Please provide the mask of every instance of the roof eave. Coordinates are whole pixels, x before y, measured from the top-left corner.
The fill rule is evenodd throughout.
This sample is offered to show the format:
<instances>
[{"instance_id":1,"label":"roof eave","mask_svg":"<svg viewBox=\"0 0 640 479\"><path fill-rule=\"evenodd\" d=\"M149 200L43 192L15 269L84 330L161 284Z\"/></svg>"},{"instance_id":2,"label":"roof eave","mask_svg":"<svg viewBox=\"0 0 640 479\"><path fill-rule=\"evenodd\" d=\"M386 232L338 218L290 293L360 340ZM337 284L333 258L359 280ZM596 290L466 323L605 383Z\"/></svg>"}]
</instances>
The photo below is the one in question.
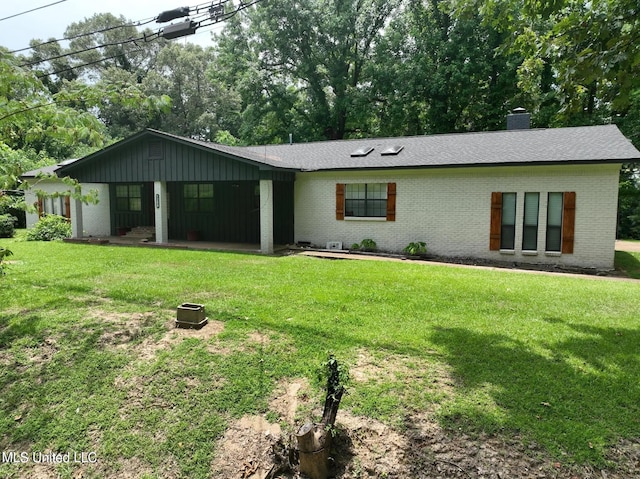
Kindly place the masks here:
<instances>
[{"instance_id":1,"label":"roof eave","mask_svg":"<svg viewBox=\"0 0 640 479\"><path fill-rule=\"evenodd\" d=\"M380 170L435 169L446 169L494 167L544 166L565 165L600 164L620 164L638 162L640 158L628 158L626 159L597 159L593 160L585 159L581 160L547 161L542 160L538 161L519 162L467 163L430 164L408 165L370 165L322 168L306 169L302 168L297 171L304 172L343 171Z\"/></svg>"}]
</instances>

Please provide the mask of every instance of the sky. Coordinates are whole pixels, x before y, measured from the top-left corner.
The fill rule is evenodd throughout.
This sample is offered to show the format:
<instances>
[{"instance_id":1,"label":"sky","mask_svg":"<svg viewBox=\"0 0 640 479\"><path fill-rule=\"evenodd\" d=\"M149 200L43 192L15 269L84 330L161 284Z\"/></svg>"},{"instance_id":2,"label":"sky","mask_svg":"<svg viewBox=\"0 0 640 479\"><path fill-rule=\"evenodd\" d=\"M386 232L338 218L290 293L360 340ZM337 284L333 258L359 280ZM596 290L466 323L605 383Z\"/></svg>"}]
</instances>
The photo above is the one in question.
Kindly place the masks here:
<instances>
[{"instance_id":1,"label":"sky","mask_svg":"<svg viewBox=\"0 0 640 479\"><path fill-rule=\"evenodd\" d=\"M61 2L36 11L5 20L0 20L0 46L4 46L11 51L27 47L31 39L38 38L45 41L53 37L57 39L62 38L68 25L89 18L97 13L111 13L117 16L122 15L129 20L133 21L146 20L155 17L164 10L171 10L179 7L200 5L206 11L207 5L201 0L65 0ZM18 2L9 2L4 0L0 8L0 18L4 18L9 16L54 3L60 0L22 0ZM212 46L211 31L219 32L223 26L220 24L199 29L196 34L181 38L172 41L182 43L186 41L204 46ZM145 26L155 30L169 24L158 24L154 22Z\"/></svg>"}]
</instances>

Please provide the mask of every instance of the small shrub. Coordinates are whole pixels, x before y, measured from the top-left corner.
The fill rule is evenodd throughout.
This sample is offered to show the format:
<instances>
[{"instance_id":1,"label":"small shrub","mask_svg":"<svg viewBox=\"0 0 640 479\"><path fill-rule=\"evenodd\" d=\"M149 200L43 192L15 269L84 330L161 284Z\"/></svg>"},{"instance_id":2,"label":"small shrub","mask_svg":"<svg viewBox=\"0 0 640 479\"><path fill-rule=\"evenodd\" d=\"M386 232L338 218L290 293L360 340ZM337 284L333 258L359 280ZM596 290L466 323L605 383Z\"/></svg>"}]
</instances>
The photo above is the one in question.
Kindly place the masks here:
<instances>
[{"instance_id":1,"label":"small shrub","mask_svg":"<svg viewBox=\"0 0 640 479\"><path fill-rule=\"evenodd\" d=\"M361 243L360 244L360 250L367 252L372 252L376 250L377 249L377 245L375 241L371 239L363 239Z\"/></svg>"},{"instance_id":2,"label":"small shrub","mask_svg":"<svg viewBox=\"0 0 640 479\"><path fill-rule=\"evenodd\" d=\"M45 215L37 222L35 226L28 231L26 237L28 241L50 241L68 238L70 237L72 232L70 223L64 217L57 215Z\"/></svg>"},{"instance_id":3,"label":"small shrub","mask_svg":"<svg viewBox=\"0 0 640 479\"><path fill-rule=\"evenodd\" d=\"M0 238L10 238L14 236L15 229L15 223L17 222L17 218L9 214L2 214L0 217Z\"/></svg>"},{"instance_id":4,"label":"small shrub","mask_svg":"<svg viewBox=\"0 0 640 479\"><path fill-rule=\"evenodd\" d=\"M352 244L350 249L352 250L356 250L356 251L360 249L360 244L358 243L354 243Z\"/></svg>"},{"instance_id":5,"label":"small shrub","mask_svg":"<svg viewBox=\"0 0 640 479\"><path fill-rule=\"evenodd\" d=\"M412 242L402 250L403 252L409 255L414 256L426 254L427 250L425 242Z\"/></svg>"},{"instance_id":6,"label":"small shrub","mask_svg":"<svg viewBox=\"0 0 640 479\"><path fill-rule=\"evenodd\" d=\"M12 251L7 249L3 247L0 247L0 276L4 276L5 272L6 265L4 264L3 263L5 259L6 258L12 255L13 255Z\"/></svg>"}]
</instances>

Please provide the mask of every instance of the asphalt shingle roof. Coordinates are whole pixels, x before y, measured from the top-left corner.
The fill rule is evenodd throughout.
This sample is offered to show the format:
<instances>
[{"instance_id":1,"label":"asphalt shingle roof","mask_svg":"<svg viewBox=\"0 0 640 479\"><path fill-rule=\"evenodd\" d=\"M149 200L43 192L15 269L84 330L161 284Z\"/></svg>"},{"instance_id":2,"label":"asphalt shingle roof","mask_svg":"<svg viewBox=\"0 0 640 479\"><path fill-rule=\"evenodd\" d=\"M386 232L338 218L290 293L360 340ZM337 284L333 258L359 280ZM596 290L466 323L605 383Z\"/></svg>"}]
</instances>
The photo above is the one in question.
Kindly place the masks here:
<instances>
[{"instance_id":1,"label":"asphalt shingle roof","mask_svg":"<svg viewBox=\"0 0 640 479\"><path fill-rule=\"evenodd\" d=\"M233 147L179 136L155 130L149 129L113 145L107 149L122 147L130 141L148 133L221 153L260 165L283 169L303 171L404 168L430 168L509 165L574 163L632 162L640 161L640 153L615 125L563 128L515 130L385 138L344 140L243 147ZM76 160L72 160L52 167L25 173L24 177L34 176L39 172L56 172ZM403 147L397 155L382 155L383 150L394 146ZM352 156L355 150L374 148L365 156ZM80 161L91 160L101 156L101 152L96 152Z\"/></svg>"},{"instance_id":2,"label":"asphalt shingle roof","mask_svg":"<svg viewBox=\"0 0 640 479\"><path fill-rule=\"evenodd\" d=\"M520 164L606 162L626 162L640 159L640 153L615 125L565 128L517 130L371 139L365 139L248 147L246 149L270 162L278 162L291 168L308 171L342 169L416 167L443 167ZM362 147L374 147L373 151L364 157L351 157L352 152ZM396 155L381 155L382 150L395 145L405 147Z\"/></svg>"}]
</instances>

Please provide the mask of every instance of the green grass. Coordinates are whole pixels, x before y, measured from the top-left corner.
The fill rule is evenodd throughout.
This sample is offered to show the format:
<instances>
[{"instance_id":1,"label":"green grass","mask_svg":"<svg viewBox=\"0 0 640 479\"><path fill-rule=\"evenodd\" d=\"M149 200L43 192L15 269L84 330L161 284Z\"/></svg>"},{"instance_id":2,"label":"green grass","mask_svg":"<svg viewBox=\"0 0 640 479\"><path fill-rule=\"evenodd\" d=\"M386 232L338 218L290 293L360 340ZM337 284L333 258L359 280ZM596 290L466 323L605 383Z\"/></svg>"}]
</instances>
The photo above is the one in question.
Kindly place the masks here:
<instances>
[{"instance_id":1,"label":"green grass","mask_svg":"<svg viewBox=\"0 0 640 479\"><path fill-rule=\"evenodd\" d=\"M453 432L518 435L522 440L541 444L560 461L603 465L608 447L623 438L640 437L640 329L638 325L639 283L388 262L332 261L295 256L271 257L237 254L0 240L0 244L15 252L0 283L0 451L96 451L100 468L95 477L122 469L132 460L144 465L147 477L161 477L168 466L180 477L209 477L216 442L231 420L248 413L265 413L274 420L267 401L279 379L307 376L322 397L315 377L316 369L330 351L352 367L363 351L386 373L352 382L343 406L401 429L412 415L428 411ZM224 321L224 332L210 340L190 338L142 359L136 350L161 338L174 318L177 305L184 302L204 303L209 318ZM0 464L0 476L20 476L21 464ZM62 477L72 477L79 466L61 465L57 470ZM247 339L256 331L270 339L260 344Z\"/></svg>"},{"instance_id":2,"label":"green grass","mask_svg":"<svg viewBox=\"0 0 640 479\"><path fill-rule=\"evenodd\" d=\"M615 259L616 269L623 271L626 275L632 278L640 279L640 252L633 252L615 251Z\"/></svg>"}]
</instances>

